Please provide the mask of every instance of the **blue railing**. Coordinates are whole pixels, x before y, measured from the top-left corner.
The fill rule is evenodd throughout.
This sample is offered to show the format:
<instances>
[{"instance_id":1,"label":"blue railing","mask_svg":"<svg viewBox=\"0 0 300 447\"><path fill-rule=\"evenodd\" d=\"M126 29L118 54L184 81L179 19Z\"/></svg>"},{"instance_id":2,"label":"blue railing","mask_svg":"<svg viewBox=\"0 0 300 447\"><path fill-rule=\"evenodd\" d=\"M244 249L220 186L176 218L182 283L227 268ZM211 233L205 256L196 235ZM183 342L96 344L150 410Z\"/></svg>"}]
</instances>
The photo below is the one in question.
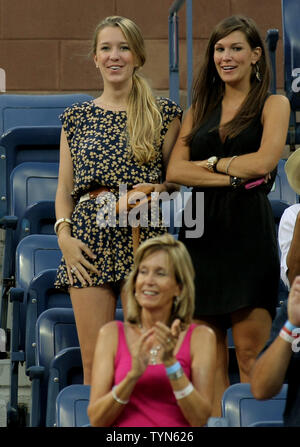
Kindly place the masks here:
<instances>
[{"instance_id":1,"label":"blue railing","mask_svg":"<svg viewBox=\"0 0 300 447\"><path fill-rule=\"evenodd\" d=\"M193 77L193 46L192 13L192 0L175 0L169 10L169 16L168 20L169 24L169 95L171 99L180 104L180 91L179 68L179 39L178 16L178 12L185 2L186 4L186 33L187 55L187 106L191 105L191 100Z\"/></svg>"}]
</instances>

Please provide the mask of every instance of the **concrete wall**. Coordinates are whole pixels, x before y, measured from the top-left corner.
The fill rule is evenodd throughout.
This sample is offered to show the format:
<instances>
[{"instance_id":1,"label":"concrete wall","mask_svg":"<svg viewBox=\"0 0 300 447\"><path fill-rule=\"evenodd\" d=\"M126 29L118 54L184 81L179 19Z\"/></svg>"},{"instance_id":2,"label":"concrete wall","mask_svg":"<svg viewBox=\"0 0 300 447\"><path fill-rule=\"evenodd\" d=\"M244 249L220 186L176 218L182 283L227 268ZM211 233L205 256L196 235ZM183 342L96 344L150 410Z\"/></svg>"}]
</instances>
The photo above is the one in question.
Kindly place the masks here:
<instances>
[{"instance_id":1,"label":"concrete wall","mask_svg":"<svg viewBox=\"0 0 300 447\"><path fill-rule=\"evenodd\" d=\"M144 73L152 82L152 87L156 90L167 91L169 78L168 67L169 60L168 51L168 12L173 0L0 0L0 66L6 70L6 92L29 92L51 92L55 93L79 91L97 95L103 85L89 55L91 37L97 23L106 16L115 14L127 16L137 22L141 28L146 42L148 59L144 68ZM283 87L281 27L281 0L193 0L194 65L198 64L212 27L220 20L229 15L239 13L251 16L258 24L264 36L268 28L277 28L281 31L277 54L278 67L277 80L278 89ZM185 90L186 86L185 10L185 5L180 12L180 79L181 89Z\"/></svg>"}]
</instances>

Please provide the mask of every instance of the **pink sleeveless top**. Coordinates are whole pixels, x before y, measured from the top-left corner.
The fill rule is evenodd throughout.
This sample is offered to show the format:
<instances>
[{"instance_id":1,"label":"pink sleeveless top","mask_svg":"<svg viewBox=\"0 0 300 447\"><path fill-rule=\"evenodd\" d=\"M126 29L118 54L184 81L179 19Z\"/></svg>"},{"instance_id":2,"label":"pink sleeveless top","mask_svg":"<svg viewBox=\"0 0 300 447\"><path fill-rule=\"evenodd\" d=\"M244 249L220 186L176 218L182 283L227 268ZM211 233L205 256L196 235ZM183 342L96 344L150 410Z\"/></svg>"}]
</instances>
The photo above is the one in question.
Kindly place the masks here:
<instances>
[{"instance_id":1,"label":"pink sleeveless top","mask_svg":"<svg viewBox=\"0 0 300 447\"><path fill-rule=\"evenodd\" d=\"M184 417L176 400L169 380L166 374L165 366L162 363L157 365L148 365L145 371L138 381L131 395L130 400L121 414L116 420L113 426L118 427L189 427L190 425ZM131 369L131 357L125 336L123 322L117 321L119 333L118 347L115 362L115 380L114 385L120 383ZM190 341L193 330L197 324L191 324L188 329L176 357L180 363L187 377L191 380L191 370Z\"/></svg>"}]
</instances>

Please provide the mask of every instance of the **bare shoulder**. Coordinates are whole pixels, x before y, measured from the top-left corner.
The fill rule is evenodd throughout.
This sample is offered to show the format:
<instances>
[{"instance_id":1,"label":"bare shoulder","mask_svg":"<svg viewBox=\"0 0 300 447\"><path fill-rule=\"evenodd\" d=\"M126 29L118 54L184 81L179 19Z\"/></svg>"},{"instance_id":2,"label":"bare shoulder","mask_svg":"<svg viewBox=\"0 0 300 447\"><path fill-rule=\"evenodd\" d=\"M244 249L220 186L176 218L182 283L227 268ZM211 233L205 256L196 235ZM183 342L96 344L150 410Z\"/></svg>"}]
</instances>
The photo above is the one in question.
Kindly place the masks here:
<instances>
[{"instance_id":1,"label":"bare shoulder","mask_svg":"<svg viewBox=\"0 0 300 447\"><path fill-rule=\"evenodd\" d=\"M117 321L112 321L107 323L103 326L101 328L99 331L99 336L104 337L118 337L118 325Z\"/></svg>"},{"instance_id":2,"label":"bare shoulder","mask_svg":"<svg viewBox=\"0 0 300 447\"><path fill-rule=\"evenodd\" d=\"M203 342L208 343L213 343L216 341L216 337L215 333L212 328L209 327L203 324L198 324L194 329L192 335L191 342L194 344L198 344L201 340L202 344Z\"/></svg>"},{"instance_id":3,"label":"bare shoulder","mask_svg":"<svg viewBox=\"0 0 300 447\"><path fill-rule=\"evenodd\" d=\"M270 95L265 102L264 109L267 109L271 107L283 107L289 109L290 107L290 103L287 97L283 95L279 94L272 94L274 95Z\"/></svg>"}]
</instances>

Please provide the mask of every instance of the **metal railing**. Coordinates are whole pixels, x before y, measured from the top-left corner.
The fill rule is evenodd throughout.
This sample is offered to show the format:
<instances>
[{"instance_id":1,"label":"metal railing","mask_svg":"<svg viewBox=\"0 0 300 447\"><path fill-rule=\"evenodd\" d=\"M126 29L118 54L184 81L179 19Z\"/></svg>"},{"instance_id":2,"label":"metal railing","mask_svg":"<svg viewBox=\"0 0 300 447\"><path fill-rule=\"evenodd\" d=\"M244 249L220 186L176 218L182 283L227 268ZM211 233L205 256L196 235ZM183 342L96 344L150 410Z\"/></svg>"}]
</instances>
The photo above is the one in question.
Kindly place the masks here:
<instances>
[{"instance_id":1,"label":"metal railing","mask_svg":"<svg viewBox=\"0 0 300 447\"><path fill-rule=\"evenodd\" d=\"M187 105L189 106L191 102L191 98L193 78L193 44L192 13L192 0L175 0L169 10L169 15L168 19L169 25L169 95L171 99L178 103L180 102L180 91L179 68L179 37L178 16L178 12L185 2L186 4L186 33L187 55Z\"/></svg>"}]
</instances>

